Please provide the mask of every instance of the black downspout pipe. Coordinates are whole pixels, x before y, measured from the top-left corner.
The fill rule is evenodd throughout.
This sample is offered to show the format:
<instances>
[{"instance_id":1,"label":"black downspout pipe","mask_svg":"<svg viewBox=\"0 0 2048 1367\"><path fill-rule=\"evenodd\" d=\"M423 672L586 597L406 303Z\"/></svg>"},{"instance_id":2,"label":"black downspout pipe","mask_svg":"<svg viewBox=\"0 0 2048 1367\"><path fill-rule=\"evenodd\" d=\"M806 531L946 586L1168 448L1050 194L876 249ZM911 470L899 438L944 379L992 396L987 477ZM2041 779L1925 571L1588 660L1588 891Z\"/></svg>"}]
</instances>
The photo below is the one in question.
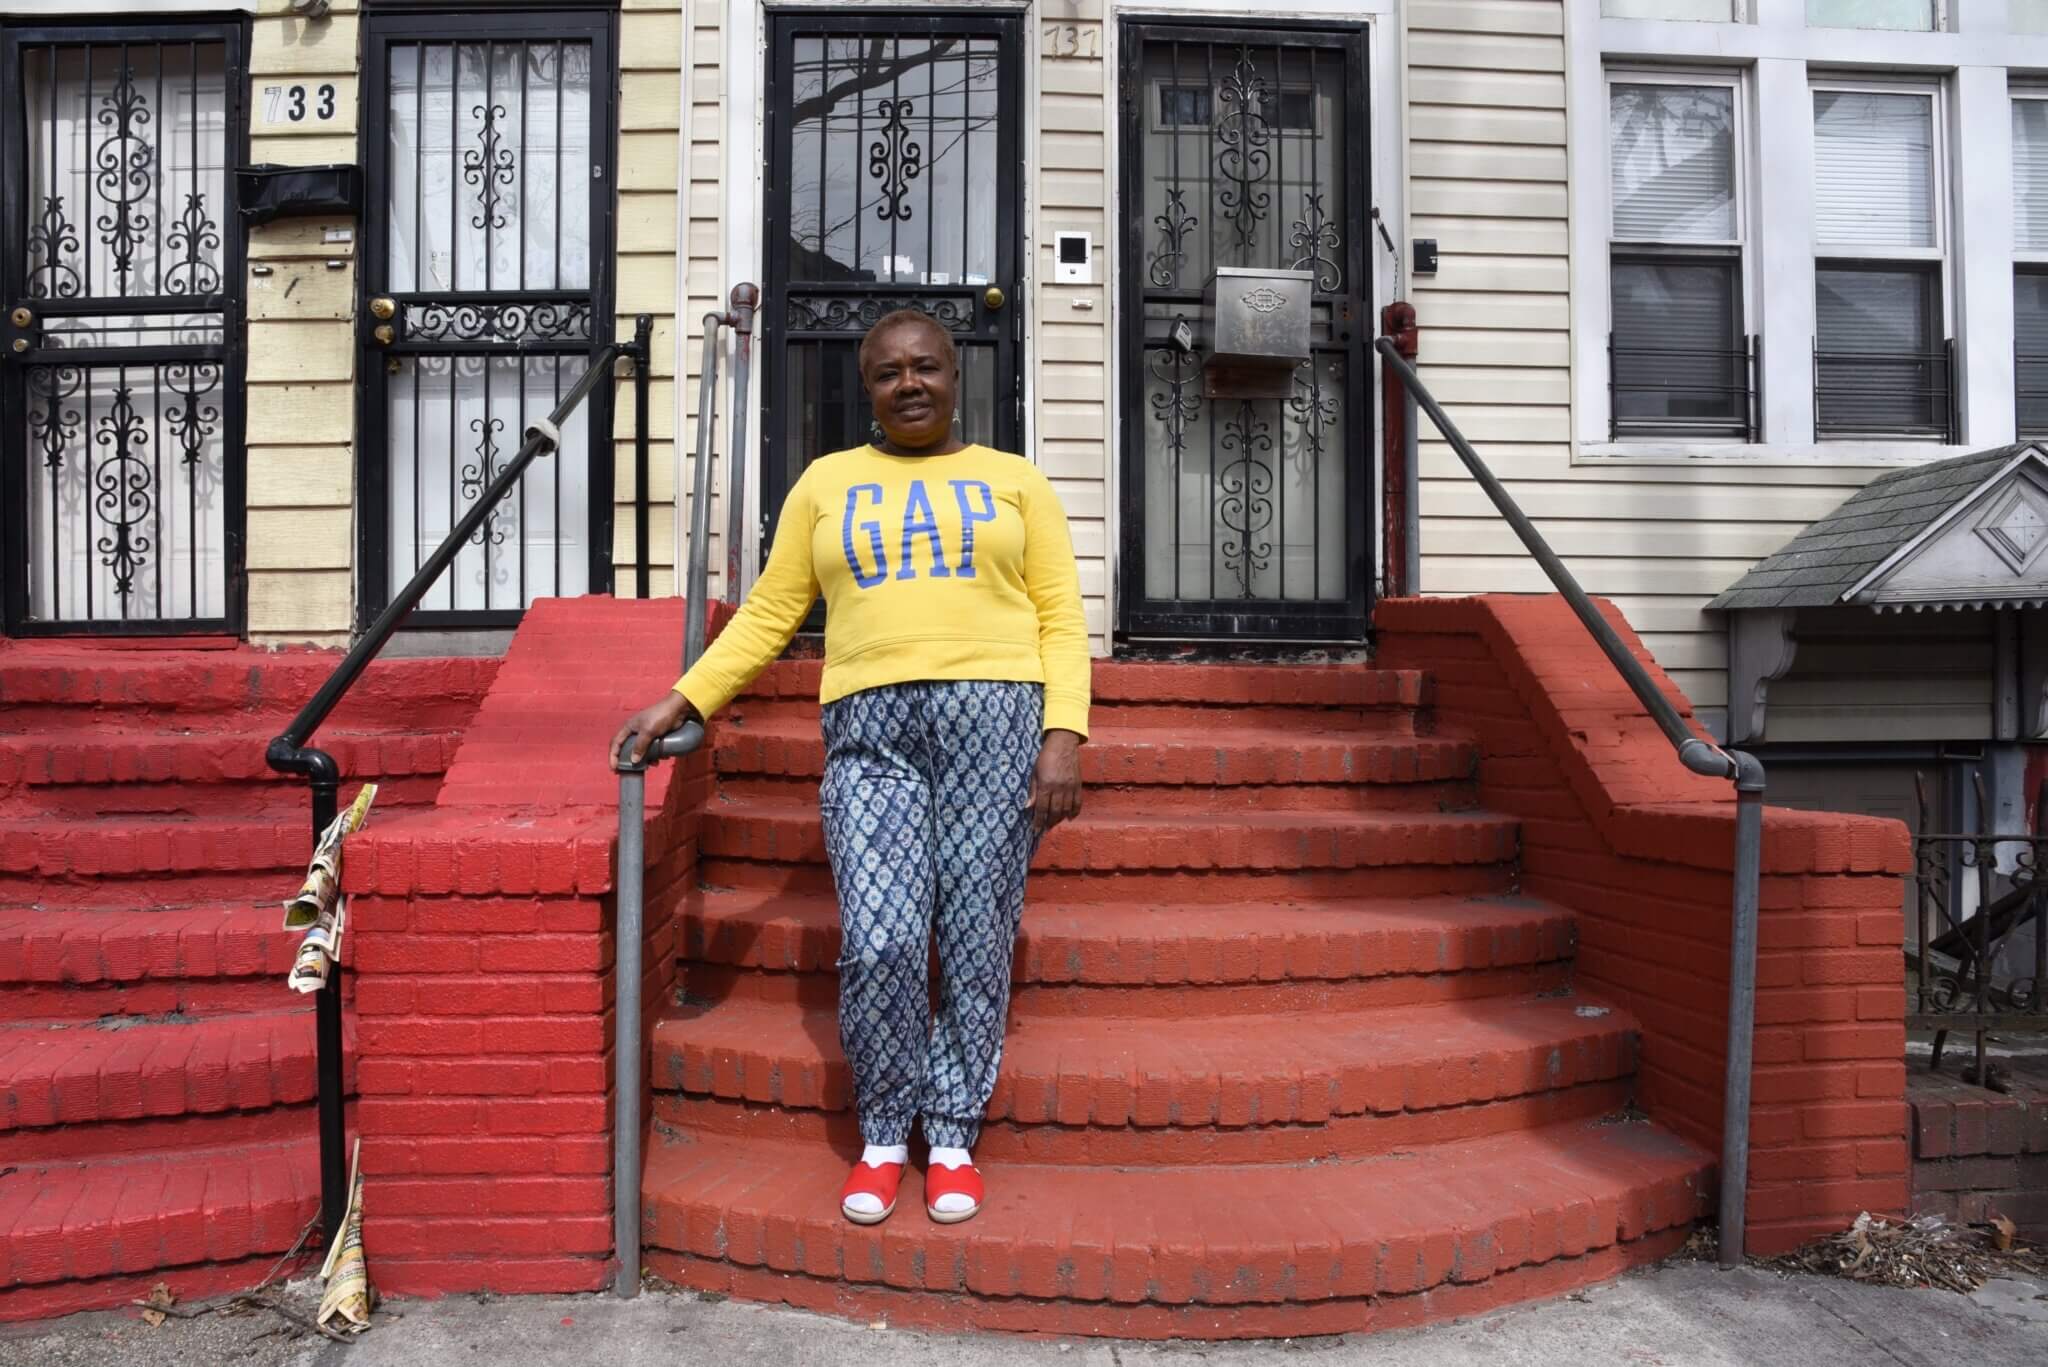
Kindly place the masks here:
<instances>
[{"instance_id":1,"label":"black downspout pipe","mask_svg":"<svg viewBox=\"0 0 2048 1367\"><path fill-rule=\"evenodd\" d=\"M331 964L328 976L316 999L316 1032L322 1228L329 1243L341 1229L348 1200L346 1142L344 1113L342 973L338 962ZM282 738L272 742L267 757L274 770L307 776L311 786L312 833L315 846L336 817L341 776L337 762L321 749L288 747Z\"/></svg>"}]
</instances>

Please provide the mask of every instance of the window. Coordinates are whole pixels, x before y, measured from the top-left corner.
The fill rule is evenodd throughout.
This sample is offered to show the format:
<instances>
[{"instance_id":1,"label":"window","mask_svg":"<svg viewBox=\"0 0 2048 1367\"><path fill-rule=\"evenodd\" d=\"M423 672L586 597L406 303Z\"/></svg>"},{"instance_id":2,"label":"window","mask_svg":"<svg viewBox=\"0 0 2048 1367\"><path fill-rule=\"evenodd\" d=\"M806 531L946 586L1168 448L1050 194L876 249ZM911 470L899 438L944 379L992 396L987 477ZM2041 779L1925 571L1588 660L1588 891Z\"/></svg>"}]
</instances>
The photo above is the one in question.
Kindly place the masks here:
<instances>
[{"instance_id":1,"label":"window","mask_svg":"<svg viewBox=\"0 0 2048 1367\"><path fill-rule=\"evenodd\" d=\"M2008 26L2012 32L2020 34L2048 34L2048 0L2008 0Z\"/></svg>"},{"instance_id":2,"label":"window","mask_svg":"<svg viewBox=\"0 0 2048 1367\"><path fill-rule=\"evenodd\" d=\"M1738 199L1736 86L1731 82L1652 79L1630 75L1609 79L1609 123L1611 190L1609 367L1611 436L1756 437L1750 351L1744 328L1741 213Z\"/></svg>"},{"instance_id":3,"label":"window","mask_svg":"<svg viewBox=\"0 0 2048 1367\"><path fill-rule=\"evenodd\" d=\"M1933 91L1817 86L1812 93L1814 114L1816 330L1814 364L1816 434L1822 437L1894 435L1954 440L1952 355L1947 341L1936 107Z\"/></svg>"},{"instance_id":4,"label":"window","mask_svg":"<svg viewBox=\"0 0 2048 1367\"><path fill-rule=\"evenodd\" d=\"M2022 436L2048 436L2048 91L2039 95L2015 97L2012 103L2013 192L2013 234L2015 253L2014 337L2017 432Z\"/></svg>"},{"instance_id":5,"label":"window","mask_svg":"<svg viewBox=\"0 0 2048 1367\"><path fill-rule=\"evenodd\" d=\"M1815 27L1856 28L1921 31L1931 31L1937 27L1940 19L1938 0L1806 0L1807 25Z\"/></svg>"}]
</instances>

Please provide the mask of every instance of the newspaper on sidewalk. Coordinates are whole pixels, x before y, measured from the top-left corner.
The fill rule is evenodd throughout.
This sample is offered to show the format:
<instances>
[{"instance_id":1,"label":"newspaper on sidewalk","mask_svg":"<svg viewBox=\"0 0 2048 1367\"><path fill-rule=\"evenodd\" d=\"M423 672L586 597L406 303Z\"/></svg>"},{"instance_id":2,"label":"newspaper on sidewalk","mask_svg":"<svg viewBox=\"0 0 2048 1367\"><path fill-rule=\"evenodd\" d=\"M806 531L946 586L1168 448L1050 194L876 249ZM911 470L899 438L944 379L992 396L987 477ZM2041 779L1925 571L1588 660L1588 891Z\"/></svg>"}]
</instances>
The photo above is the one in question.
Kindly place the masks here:
<instances>
[{"instance_id":1,"label":"newspaper on sidewalk","mask_svg":"<svg viewBox=\"0 0 2048 1367\"><path fill-rule=\"evenodd\" d=\"M333 964L339 961L347 914L347 899L340 893L343 844L346 837L363 827L378 790L376 784L363 784L351 806L339 815L321 835L301 890L284 904L284 929L307 929L287 979L288 986L301 993L318 992L326 983Z\"/></svg>"},{"instance_id":2,"label":"newspaper on sidewalk","mask_svg":"<svg viewBox=\"0 0 2048 1367\"><path fill-rule=\"evenodd\" d=\"M376 1296L368 1278L362 1239L362 1189L360 1169L360 1135L352 1149L348 1203L340 1231L336 1231L321 1270L326 1289L314 1320L324 1329L337 1329L345 1333L360 1333L368 1329ZM339 1316L340 1324L329 1324Z\"/></svg>"}]
</instances>

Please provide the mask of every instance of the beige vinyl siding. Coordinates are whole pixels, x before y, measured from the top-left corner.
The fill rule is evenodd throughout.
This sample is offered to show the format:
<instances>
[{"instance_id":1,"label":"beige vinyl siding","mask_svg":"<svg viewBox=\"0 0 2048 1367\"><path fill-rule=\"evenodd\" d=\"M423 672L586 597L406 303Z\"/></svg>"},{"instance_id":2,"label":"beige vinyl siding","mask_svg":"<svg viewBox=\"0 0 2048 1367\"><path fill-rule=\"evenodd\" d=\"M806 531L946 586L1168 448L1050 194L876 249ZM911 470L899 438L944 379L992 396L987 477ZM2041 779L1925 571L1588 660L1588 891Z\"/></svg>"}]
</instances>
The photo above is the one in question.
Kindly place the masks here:
<instances>
[{"instance_id":1,"label":"beige vinyl siding","mask_svg":"<svg viewBox=\"0 0 2048 1367\"><path fill-rule=\"evenodd\" d=\"M1036 285L1029 322L1033 371L1035 458L1061 497L1072 530L1091 641L1097 653L1108 653L1112 615L1109 463L1113 453L1109 379L1112 354L1110 291L1106 283L1084 286L1054 284L1054 230L1090 232L1097 248L1097 281L1108 282L1115 254L1104 206L1112 199L1106 167L1114 71L1105 60L1104 0L1045 0L1027 19L1024 38L1027 69L1036 68L1038 160L1031 186L1035 194L1034 268ZM1074 24L1091 37L1077 37L1076 48L1095 57L1044 57L1037 23Z\"/></svg>"},{"instance_id":2,"label":"beige vinyl siding","mask_svg":"<svg viewBox=\"0 0 2048 1367\"><path fill-rule=\"evenodd\" d=\"M755 194L752 174L742 169L729 182L725 145L727 106L724 63L729 8L738 17L749 13L752 5L721 0L690 0L681 20L689 26L690 67L686 75L689 103L686 128L681 131L680 166L670 172L664 184L683 187L686 239L674 257L683 272L683 429L671 450L678 483L663 535L673 550L666 592L681 593L686 586L680 582L693 511L704 313L728 309L731 286L723 250L727 211L750 213ZM724 457L730 433L730 351L720 368L719 422L713 431L708 542L711 594L722 595L725 563L726 475ZM765 422L767 407L756 384L753 412ZM675 413L673 391L666 410ZM758 479L758 461L748 474Z\"/></svg>"},{"instance_id":3,"label":"beige vinyl siding","mask_svg":"<svg viewBox=\"0 0 2048 1367\"><path fill-rule=\"evenodd\" d=\"M638 313L652 315L649 442L649 593L664 597L675 590L675 388L679 188L682 165L681 98L684 10L687 0L623 0L620 22L620 82L617 216L616 336L630 340ZM632 382L622 379L614 395L614 493L613 548L615 593L622 597L636 596L634 394Z\"/></svg>"},{"instance_id":4,"label":"beige vinyl siding","mask_svg":"<svg viewBox=\"0 0 2048 1367\"><path fill-rule=\"evenodd\" d=\"M248 629L256 643L344 643L350 630L354 528L355 222L340 218L282 220L250 229L248 244L247 527ZM295 165L357 161L359 17L357 0L336 0L327 18L313 21L290 13L285 0L261 0L250 39L251 161ZM271 85L332 83L336 88L335 117L325 121L265 121L264 87ZM329 241L330 230L348 230L349 241Z\"/></svg>"},{"instance_id":5,"label":"beige vinyl siding","mask_svg":"<svg viewBox=\"0 0 2048 1367\"><path fill-rule=\"evenodd\" d=\"M1572 430L1566 137L1577 142L1577 175L1605 175L1602 127L1567 129L1565 8L1559 0L1430 0L1408 9L1409 205L1413 235L1441 243L1441 269L1414 282L1424 379L1589 590L1616 599L1657 657L1699 707L1725 707L1725 625L1701 609L1716 593L1870 478L1871 470L1823 466L1668 465L1573 462L1571 442L1607 435ZM1425 439L1421 453L1422 587L1425 592L1546 591L1551 587L1442 442Z\"/></svg>"}]
</instances>

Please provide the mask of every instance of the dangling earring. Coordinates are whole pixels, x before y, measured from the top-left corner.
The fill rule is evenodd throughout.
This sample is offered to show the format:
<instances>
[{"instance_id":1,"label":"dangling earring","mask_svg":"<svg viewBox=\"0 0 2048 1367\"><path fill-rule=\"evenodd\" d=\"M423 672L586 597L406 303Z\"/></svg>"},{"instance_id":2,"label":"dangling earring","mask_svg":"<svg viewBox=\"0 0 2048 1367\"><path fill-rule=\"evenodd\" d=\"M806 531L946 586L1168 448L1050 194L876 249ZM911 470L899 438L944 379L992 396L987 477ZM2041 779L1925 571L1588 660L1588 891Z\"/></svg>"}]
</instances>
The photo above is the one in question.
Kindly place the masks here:
<instances>
[{"instance_id":1,"label":"dangling earring","mask_svg":"<svg viewBox=\"0 0 2048 1367\"><path fill-rule=\"evenodd\" d=\"M885 433L878 420L871 419L869 430L869 439L871 443L879 445L885 438Z\"/></svg>"}]
</instances>

